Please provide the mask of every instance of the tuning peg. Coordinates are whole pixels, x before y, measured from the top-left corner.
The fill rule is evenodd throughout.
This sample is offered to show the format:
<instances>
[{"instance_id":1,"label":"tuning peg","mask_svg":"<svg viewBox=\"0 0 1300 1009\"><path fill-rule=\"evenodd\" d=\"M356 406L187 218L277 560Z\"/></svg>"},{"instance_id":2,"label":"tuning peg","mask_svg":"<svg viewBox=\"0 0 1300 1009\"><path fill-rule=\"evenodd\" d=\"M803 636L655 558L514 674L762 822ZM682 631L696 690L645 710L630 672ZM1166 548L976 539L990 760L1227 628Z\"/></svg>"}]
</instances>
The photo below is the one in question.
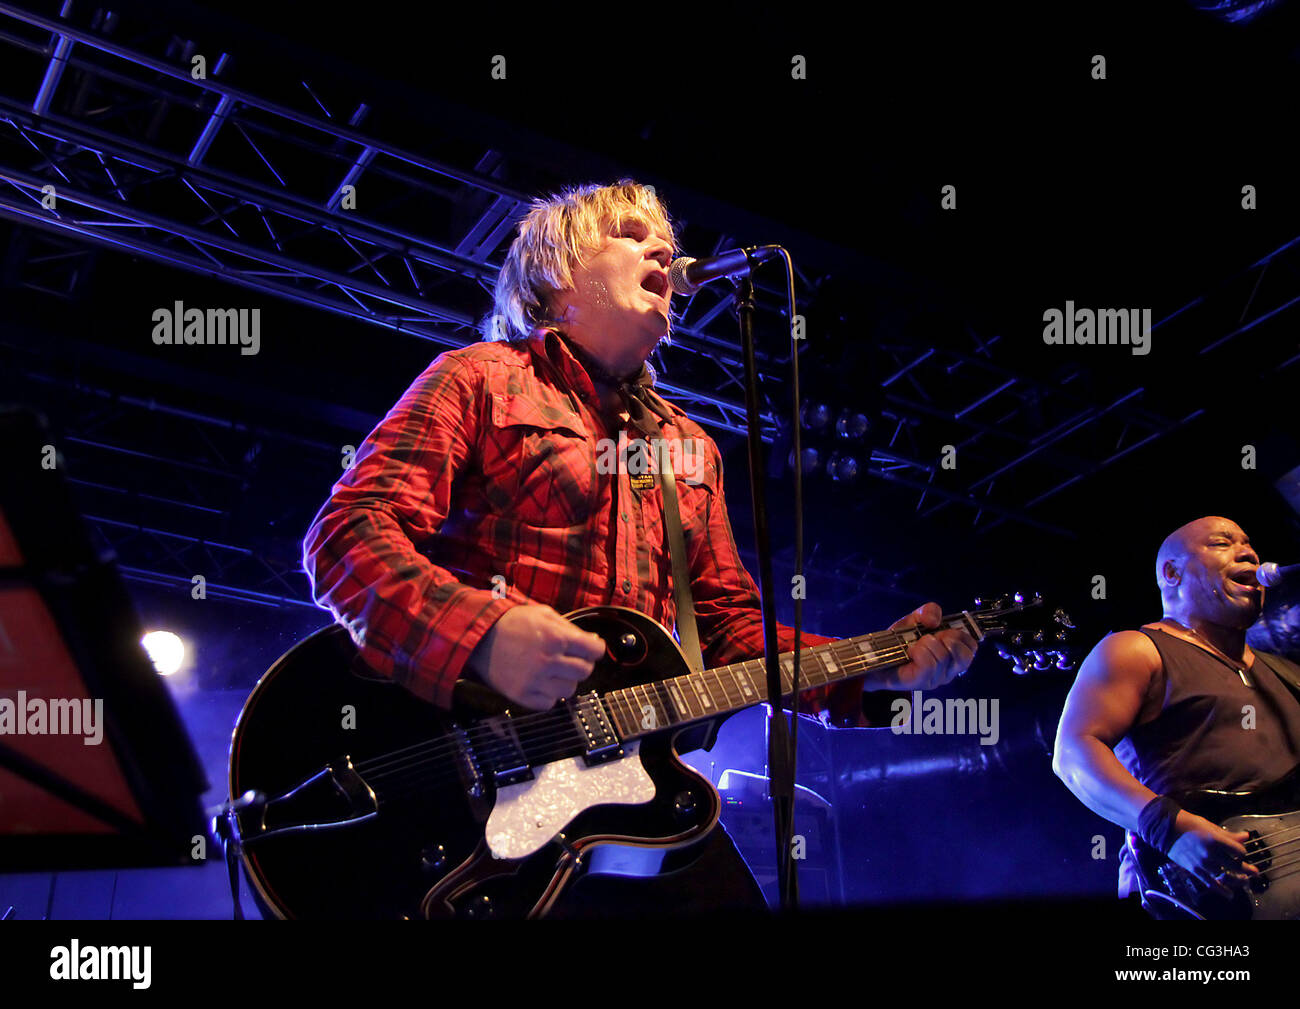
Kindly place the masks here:
<instances>
[{"instance_id":1,"label":"tuning peg","mask_svg":"<svg viewBox=\"0 0 1300 1009\"><path fill-rule=\"evenodd\" d=\"M1014 601L1017 605L1023 605L1025 600L1024 595L1020 592L1016 592L1013 597Z\"/></svg>"},{"instance_id":2,"label":"tuning peg","mask_svg":"<svg viewBox=\"0 0 1300 1009\"><path fill-rule=\"evenodd\" d=\"M1055 622L1064 627L1070 629L1075 629L1075 625L1067 613L1062 609L1058 608L1054 612L1053 618Z\"/></svg>"},{"instance_id":3,"label":"tuning peg","mask_svg":"<svg viewBox=\"0 0 1300 1009\"><path fill-rule=\"evenodd\" d=\"M1024 645L1024 632L1015 632L1010 635L1009 640L1011 646L1018 648Z\"/></svg>"},{"instance_id":4,"label":"tuning peg","mask_svg":"<svg viewBox=\"0 0 1300 1009\"><path fill-rule=\"evenodd\" d=\"M1033 650L1028 654L1032 657L1033 663L1033 668L1039 671L1047 669L1052 665L1051 660L1041 651L1037 650Z\"/></svg>"},{"instance_id":5,"label":"tuning peg","mask_svg":"<svg viewBox=\"0 0 1300 1009\"><path fill-rule=\"evenodd\" d=\"M976 609L982 608L984 604L983 597L978 596L973 599L973 604Z\"/></svg>"},{"instance_id":6,"label":"tuning peg","mask_svg":"<svg viewBox=\"0 0 1300 1009\"><path fill-rule=\"evenodd\" d=\"M1027 668L1023 665L1021 659L1016 659L1012 667L1013 673L1017 675L1026 675L1028 672Z\"/></svg>"},{"instance_id":7,"label":"tuning peg","mask_svg":"<svg viewBox=\"0 0 1300 1009\"><path fill-rule=\"evenodd\" d=\"M1033 605L1041 605L1043 602L1043 598L1041 592L1035 591L1031 601Z\"/></svg>"},{"instance_id":8,"label":"tuning peg","mask_svg":"<svg viewBox=\"0 0 1300 1009\"><path fill-rule=\"evenodd\" d=\"M1064 652L1059 651L1054 653L1059 657L1055 664L1056 668L1061 670L1068 671L1074 668L1074 664L1069 655Z\"/></svg>"}]
</instances>

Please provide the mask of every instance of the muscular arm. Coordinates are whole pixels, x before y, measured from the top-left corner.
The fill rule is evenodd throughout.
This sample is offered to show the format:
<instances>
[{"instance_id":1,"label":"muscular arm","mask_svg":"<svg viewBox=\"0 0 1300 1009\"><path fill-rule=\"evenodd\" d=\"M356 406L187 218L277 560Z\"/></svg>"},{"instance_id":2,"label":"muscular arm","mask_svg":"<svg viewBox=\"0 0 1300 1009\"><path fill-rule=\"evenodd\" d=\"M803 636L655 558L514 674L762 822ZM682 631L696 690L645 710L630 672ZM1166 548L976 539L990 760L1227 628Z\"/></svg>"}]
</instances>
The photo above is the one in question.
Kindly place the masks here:
<instances>
[{"instance_id":1,"label":"muscular arm","mask_svg":"<svg viewBox=\"0 0 1300 1009\"><path fill-rule=\"evenodd\" d=\"M1103 638L1085 660L1067 698L1058 728L1052 769L1084 804L1102 817L1125 828L1136 831L1141 810L1156 794L1136 780L1121 764L1112 749L1138 721L1145 700L1160 669L1159 654L1146 636L1136 631L1123 631Z\"/></svg>"},{"instance_id":2,"label":"muscular arm","mask_svg":"<svg viewBox=\"0 0 1300 1009\"><path fill-rule=\"evenodd\" d=\"M1112 749L1140 719L1145 701L1161 669L1159 654L1148 638L1135 630L1108 635L1087 657L1067 698L1058 729L1052 769L1084 804L1101 816L1131 831L1137 832L1140 812L1157 795L1124 769ZM1198 876L1204 883L1226 893L1224 881L1242 884L1259 869L1240 860L1246 853L1244 832L1233 834L1186 810L1179 810L1175 823L1175 841L1168 853L1170 858Z\"/></svg>"}]
</instances>

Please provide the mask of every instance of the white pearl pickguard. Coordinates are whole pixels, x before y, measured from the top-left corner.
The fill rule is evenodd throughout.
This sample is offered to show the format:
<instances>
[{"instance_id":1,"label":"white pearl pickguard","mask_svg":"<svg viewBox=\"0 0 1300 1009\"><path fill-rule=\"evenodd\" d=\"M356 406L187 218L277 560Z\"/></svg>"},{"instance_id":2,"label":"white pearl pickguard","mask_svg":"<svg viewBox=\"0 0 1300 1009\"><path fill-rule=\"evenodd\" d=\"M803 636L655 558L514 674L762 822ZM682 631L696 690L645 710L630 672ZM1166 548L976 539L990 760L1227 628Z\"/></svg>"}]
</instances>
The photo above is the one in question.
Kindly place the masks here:
<instances>
[{"instance_id":1,"label":"white pearl pickguard","mask_svg":"<svg viewBox=\"0 0 1300 1009\"><path fill-rule=\"evenodd\" d=\"M494 856L503 859L520 859L532 854L547 844L584 810L600 804L639 804L653 800L656 786L639 759L638 743L624 744L625 757L589 767L580 757L568 758L534 768L535 777L531 780L500 788L485 830L486 843Z\"/></svg>"}]
</instances>

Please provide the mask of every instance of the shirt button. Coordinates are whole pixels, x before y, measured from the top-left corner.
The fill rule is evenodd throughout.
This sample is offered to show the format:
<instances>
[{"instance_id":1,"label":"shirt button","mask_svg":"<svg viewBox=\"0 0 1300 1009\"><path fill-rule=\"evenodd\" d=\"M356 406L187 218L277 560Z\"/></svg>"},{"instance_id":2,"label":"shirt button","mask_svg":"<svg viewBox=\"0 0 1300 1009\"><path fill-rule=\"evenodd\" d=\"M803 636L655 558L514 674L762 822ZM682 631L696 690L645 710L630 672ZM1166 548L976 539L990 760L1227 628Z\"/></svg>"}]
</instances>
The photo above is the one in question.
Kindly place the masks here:
<instances>
[{"instance_id":1,"label":"shirt button","mask_svg":"<svg viewBox=\"0 0 1300 1009\"><path fill-rule=\"evenodd\" d=\"M625 593L630 591L631 587L631 581L625 579L622 585L623 590Z\"/></svg>"},{"instance_id":2,"label":"shirt button","mask_svg":"<svg viewBox=\"0 0 1300 1009\"><path fill-rule=\"evenodd\" d=\"M624 522L628 521L628 513L624 512L621 514L621 518Z\"/></svg>"}]
</instances>

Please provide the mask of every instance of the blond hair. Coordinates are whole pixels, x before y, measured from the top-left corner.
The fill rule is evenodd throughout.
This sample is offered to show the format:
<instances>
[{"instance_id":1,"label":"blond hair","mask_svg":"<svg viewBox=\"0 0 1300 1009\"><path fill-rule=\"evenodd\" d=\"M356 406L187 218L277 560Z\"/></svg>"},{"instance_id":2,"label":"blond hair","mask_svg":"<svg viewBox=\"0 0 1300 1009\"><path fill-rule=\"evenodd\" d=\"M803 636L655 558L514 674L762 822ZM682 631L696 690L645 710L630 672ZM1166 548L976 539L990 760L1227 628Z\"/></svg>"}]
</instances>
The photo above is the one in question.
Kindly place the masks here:
<instances>
[{"instance_id":1,"label":"blond hair","mask_svg":"<svg viewBox=\"0 0 1300 1009\"><path fill-rule=\"evenodd\" d=\"M493 312L484 319L482 329L485 340L514 340L527 338L537 326L555 323L550 317L549 302L553 294L573 288L573 269L599 248L604 238L614 233L629 220L639 220L666 237L676 253L676 235L666 210L653 188L625 179L611 185L589 185L567 188L554 195L534 200L512 243L495 285Z\"/></svg>"}]
</instances>

